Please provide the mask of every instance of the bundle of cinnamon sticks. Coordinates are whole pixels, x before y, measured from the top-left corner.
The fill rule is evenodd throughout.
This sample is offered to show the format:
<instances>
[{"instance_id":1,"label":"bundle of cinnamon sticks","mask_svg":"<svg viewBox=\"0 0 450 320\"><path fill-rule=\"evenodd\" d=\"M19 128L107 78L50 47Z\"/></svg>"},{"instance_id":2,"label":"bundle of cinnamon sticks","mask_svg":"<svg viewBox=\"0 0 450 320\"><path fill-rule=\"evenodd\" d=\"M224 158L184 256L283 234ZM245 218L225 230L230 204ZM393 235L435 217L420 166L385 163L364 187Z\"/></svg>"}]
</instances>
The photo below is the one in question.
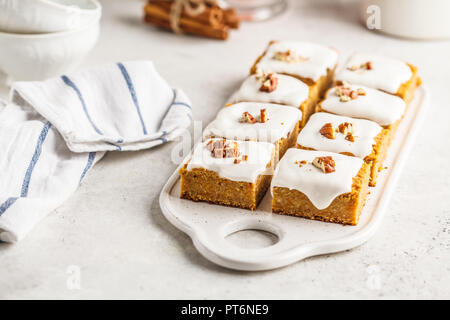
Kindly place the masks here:
<instances>
[{"instance_id":1,"label":"bundle of cinnamon sticks","mask_svg":"<svg viewBox=\"0 0 450 320\"><path fill-rule=\"evenodd\" d=\"M186 33L215 39L226 40L231 29L237 29L239 26L239 19L234 9L225 9L219 6L214 0L149 0L144 8L145 14L144 21L150 24L180 33ZM176 10L174 6L178 6L180 10ZM179 1L183 3L176 3Z\"/></svg>"}]
</instances>

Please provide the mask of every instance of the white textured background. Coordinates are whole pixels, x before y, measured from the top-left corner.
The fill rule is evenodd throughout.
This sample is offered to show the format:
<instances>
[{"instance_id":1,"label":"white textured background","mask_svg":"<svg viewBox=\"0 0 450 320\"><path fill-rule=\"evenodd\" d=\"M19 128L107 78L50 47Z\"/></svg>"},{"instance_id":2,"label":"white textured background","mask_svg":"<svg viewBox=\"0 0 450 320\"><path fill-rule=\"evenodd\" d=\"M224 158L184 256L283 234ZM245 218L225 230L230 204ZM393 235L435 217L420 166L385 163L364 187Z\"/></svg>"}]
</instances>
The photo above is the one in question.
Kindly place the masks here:
<instances>
[{"instance_id":1,"label":"white textured background","mask_svg":"<svg viewBox=\"0 0 450 320\"><path fill-rule=\"evenodd\" d=\"M209 122L225 100L246 74L253 61L270 39L295 39L315 41L337 47L345 58L354 51L369 51L399 57L418 65L424 81L431 91L432 103L427 119L399 181L381 228L369 242L351 251L308 259L285 268L268 272L246 273L226 270L209 263L198 254L187 236L170 225L160 213L158 198L161 188L176 166L168 161L174 143L139 153L111 153L92 170L74 196L35 228L27 238L15 245L0 244L0 298L300 298L450 298L450 125L450 42L415 42L386 37L366 30L358 23L358 6L352 2L292 1L290 11L269 22L244 25L226 42L176 36L141 24L143 1L103 0L104 12L100 41L84 64L89 65L135 59L152 59L159 71L172 85L182 87L194 102L194 119ZM81 269L81 290L71 290L67 288L68 268L73 264Z\"/></svg>"}]
</instances>

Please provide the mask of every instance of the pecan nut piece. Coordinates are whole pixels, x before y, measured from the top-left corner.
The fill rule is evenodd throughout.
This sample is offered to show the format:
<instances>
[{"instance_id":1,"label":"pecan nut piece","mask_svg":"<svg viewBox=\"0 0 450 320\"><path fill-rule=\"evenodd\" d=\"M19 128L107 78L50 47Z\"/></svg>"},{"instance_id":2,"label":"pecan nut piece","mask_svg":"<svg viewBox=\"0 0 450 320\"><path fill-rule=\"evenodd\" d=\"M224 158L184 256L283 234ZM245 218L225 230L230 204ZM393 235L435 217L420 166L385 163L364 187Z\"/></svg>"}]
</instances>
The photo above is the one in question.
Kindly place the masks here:
<instances>
[{"instance_id":1,"label":"pecan nut piece","mask_svg":"<svg viewBox=\"0 0 450 320\"><path fill-rule=\"evenodd\" d=\"M327 123L323 125L319 132L320 132L321 135L329 139L335 139L335 131L333 127L332 123Z\"/></svg>"},{"instance_id":2,"label":"pecan nut piece","mask_svg":"<svg viewBox=\"0 0 450 320\"><path fill-rule=\"evenodd\" d=\"M330 156L326 156L324 157L317 157L313 160L312 164L321 170L323 171L321 172L328 174L336 171L334 159Z\"/></svg>"}]
</instances>

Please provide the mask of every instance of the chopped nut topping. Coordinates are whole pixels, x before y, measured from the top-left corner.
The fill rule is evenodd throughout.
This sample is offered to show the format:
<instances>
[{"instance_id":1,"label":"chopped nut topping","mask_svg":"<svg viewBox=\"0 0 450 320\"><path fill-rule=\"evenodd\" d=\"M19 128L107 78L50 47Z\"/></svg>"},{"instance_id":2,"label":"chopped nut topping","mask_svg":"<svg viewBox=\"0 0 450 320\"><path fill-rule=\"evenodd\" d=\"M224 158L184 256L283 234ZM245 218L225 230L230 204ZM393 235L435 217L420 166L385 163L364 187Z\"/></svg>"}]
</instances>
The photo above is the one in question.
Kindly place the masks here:
<instances>
[{"instance_id":1,"label":"chopped nut topping","mask_svg":"<svg viewBox=\"0 0 450 320\"><path fill-rule=\"evenodd\" d=\"M338 128L338 132L344 135L345 135L345 139L351 142L355 142L355 137L353 134L353 124L346 122L339 124Z\"/></svg>"},{"instance_id":2,"label":"chopped nut topping","mask_svg":"<svg viewBox=\"0 0 450 320\"><path fill-rule=\"evenodd\" d=\"M260 115L256 117L258 118L257 119L254 117L248 112L244 112L241 117L239 121L243 123L248 123L253 124L258 122L263 123L267 122L269 119L268 120L266 109L260 109Z\"/></svg>"},{"instance_id":3,"label":"chopped nut topping","mask_svg":"<svg viewBox=\"0 0 450 320\"><path fill-rule=\"evenodd\" d=\"M212 151L214 148L214 144L215 144L214 140L210 140L207 144L206 146L209 151Z\"/></svg>"},{"instance_id":4,"label":"chopped nut topping","mask_svg":"<svg viewBox=\"0 0 450 320\"><path fill-rule=\"evenodd\" d=\"M325 123L327 124L323 125L319 132L325 137L329 139L335 139L335 135L334 133L335 131L333 127L332 123Z\"/></svg>"},{"instance_id":5,"label":"chopped nut topping","mask_svg":"<svg viewBox=\"0 0 450 320\"><path fill-rule=\"evenodd\" d=\"M363 88L359 88L356 90L351 90L351 89L348 83L344 82L341 86L337 86L335 90L335 94L339 97L341 102L347 102L351 100L357 99L359 95L365 95L366 93Z\"/></svg>"},{"instance_id":6,"label":"chopped nut topping","mask_svg":"<svg viewBox=\"0 0 450 320\"><path fill-rule=\"evenodd\" d=\"M239 146L237 142L229 142L225 139L221 139L223 140L210 140L207 144L207 148L210 152L211 150L211 155L215 158L235 158L239 157L240 153Z\"/></svg>"},{"instance_id":7,"label":"chopped nut topping","mask_svg":"<svg viewBox=\"0 0 450 320\"><path fill-rule=\"evenodd\" d=\"M225 157L227 158L231 158L235 157L235 158L240 156L240 152L238 143L237 142L233 142L226 146L225 147L224 152L225 150Z\"/></svg>"},{"instance_id":8,"label":"chopped nut topping","mask_svg":"<svg viewBox=\"0 0 450 320\"><path fill-rule=\"evenodd\" d=\"M266 109L261 109L260 112L260 121L261 123L265 123L267 119L266 120L267 116L266 113Z\"/></svg>"},{"instance_id":9,"label":"chopped nut topping","mask_svg":"<svg viewBox=\"0 0 450 320\"><path fill-rule=\"evenodd\" d=\"M247 123L252 123L252 124L257 122L255 118L248 112L244 112L241 117L240 122Z\"/></svg>"},{"instance_id":10,"label":"chopped nut topping","mask_svg":"<svg viewBox=\"0 0 450 320\"><path fill-rule=\"evenodd\" d=\"M261 86L259 90L263 92L268 92L268 93L272 92L277 89L278 83L278 77L277 77L273 74L275 73L269 72L268 73L262 72L259 68L257 72L256 78L261 84Z\"/></svg>"},{"instance_id":11,"label":"chopped nut topping","mask_svg":"<svg viewBox=\"0 0 450 320\"><path fill-rule=\"evenodd\" d=\"M285 62L290 63L295 63L307 61L310 59L297 54L293 51L291 50L287 50L285 51L277 51L274 56L275 61L276 60Z\"/></svg>"},{"instance_id":12,"label":"chopped nut topping","mask_svg":"<svg viewBox=\"0 0 450 320\"><path fill-rule=\"evenodd\" d=\"M352 133L348 133L345 138L347 140L351 142L355 142L355 138Z\"/></svg>"},{"instance_id":13,"label":"chopped nut topping","mask_svg":"<svg viewBox=\"0 0 450 320\"><path fill-rule=\"evenodd\" d=\"M372 62L368 61L358 66L359 65L353 65L349 67L346 68L351 71L356 71L361 69L366 70L371 70L373 69L373 65Z\"/></svg>"},{"instance_id":14,"label":"chopped nut topping","mask_svg":"<svg viewBox=\"0 0 450 320\"><path fill-rule=\"evenodd\" d=\"M327 156L323 157L317 157L313 160L312 164L321 170L325 173L330 173L335 172L335 163L334 159L330 156Z\"/></svg>"},{"instance_id":15,"label":"chopped nut topping","mask_svg":"<svg viewBox=\"0 0 450 320\"><path fill-rule=\"evenodd\" d=\"M340 101L343 102L347 102L351 100L350 97L345 95L344 97L344 95L340 97Z\"/></svg>"},{"instance_id":16,"label":"chopped nut topping","mask_svg":"<svg viewBox=\"0 0 450 320\"><path fill-rule=\"evenodd\" d=\"M348 122L344 122L344 123L339 124L338 128L339 132L345 135L346 135L353 132L353 126L352 124Z\"/></svg>"}]
</instances>

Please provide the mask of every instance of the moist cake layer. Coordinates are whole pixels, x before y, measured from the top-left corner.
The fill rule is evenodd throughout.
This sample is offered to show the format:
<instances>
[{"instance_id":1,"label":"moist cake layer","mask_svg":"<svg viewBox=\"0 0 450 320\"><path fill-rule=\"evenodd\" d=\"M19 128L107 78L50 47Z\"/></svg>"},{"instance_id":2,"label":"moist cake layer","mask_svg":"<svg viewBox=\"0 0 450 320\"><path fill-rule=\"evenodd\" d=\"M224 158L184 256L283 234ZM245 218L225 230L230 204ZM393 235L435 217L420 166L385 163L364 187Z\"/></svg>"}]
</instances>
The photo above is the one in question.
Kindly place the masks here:
<instances>
[{"instance_id":1,"label":"moist cake layer","mask_svg":"<svg viewBox=\"0 0 450 320\"><path fill-rule=\"evenodd\" d=\"M275 187L281 187L299 191L306 195L313 205L319 210L327 208L337 196L347 193L352 192L353 179L358 173L364 162L360 159L330 152L301 150L302 149L289 149L276 168L271 185L271 190ZM331 173L325 173L311 163L317 157L325 157L331 156L335 163L335 171ZM306 164L301 165L301 161L306 161Z\"/></svg>"}]
</instances>

